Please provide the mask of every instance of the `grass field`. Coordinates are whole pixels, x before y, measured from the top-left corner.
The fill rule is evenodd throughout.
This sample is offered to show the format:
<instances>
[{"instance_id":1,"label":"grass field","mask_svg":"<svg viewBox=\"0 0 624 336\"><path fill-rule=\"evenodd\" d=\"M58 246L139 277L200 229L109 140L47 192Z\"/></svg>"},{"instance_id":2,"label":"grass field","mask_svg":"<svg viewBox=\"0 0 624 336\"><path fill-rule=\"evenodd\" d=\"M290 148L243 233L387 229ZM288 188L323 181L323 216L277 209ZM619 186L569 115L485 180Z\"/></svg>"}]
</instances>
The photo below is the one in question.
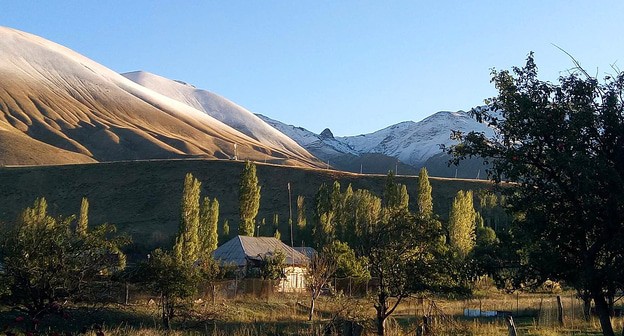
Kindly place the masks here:
<instances>
[{"instance_id":1,"label":"grass field","mask_svg":"<svg viewBox=\"0 0 624 336\"><path fill-rule=\"evenodd\" d=\"M325 327L338 317L356 321L365 327L365 335L371 335L374 329L372 302L365 298L320 297L314 323L307 322L307 295L302 294L276 295L269 298L241 297L230 300L194 303L176 319L171 330L167 331L160 328L159 309L157 303L148 303L148 298L132 302L128 305L112 304L97 306L69 306L66 317L52 316L39 323L37 330L41 335L70 332L76 334L82 330L88 335L95 335L95 329L101 327L107 335L238 335L242 336L263 335L322 335ZM562 293L564 309L564 326L558 325L553 304L556 294L544 293L526 293L513 295L491 292L488 296L478 300L449 300L441 298L412 298L404 302L388 322L389 335L414 335L423 313L436 318L435 335L507 335L507 328L502 317L463 317L464 308L491 310L504 310L512 312L517 325L519 335L539 335L544 336L567 335L601 335L598 320L593 318L588 322L583 320L579 303L570 293ZM24 334L35 329L28 317L19 322L15 320L21 314L5 310L0 315L0 324L9 330ZM618 317L613 319L615 329L621 331L624 320Z\"/></svg>"}]
</instances>

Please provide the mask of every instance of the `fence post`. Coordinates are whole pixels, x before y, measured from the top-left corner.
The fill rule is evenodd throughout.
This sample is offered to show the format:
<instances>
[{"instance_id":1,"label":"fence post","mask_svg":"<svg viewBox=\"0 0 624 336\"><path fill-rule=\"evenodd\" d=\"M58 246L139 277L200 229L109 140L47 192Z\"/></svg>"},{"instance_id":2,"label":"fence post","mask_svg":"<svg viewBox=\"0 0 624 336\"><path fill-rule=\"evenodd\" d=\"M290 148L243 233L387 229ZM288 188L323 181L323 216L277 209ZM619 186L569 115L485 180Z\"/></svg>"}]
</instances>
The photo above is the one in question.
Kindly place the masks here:
<instances>
[{"instance_id":1,"label":"fence post","mask_svg":"<svg viewBox=\"0 0 624 336\"><path fill-rule=\"evenodd\" d=\"M543 303L543 298L540 298L540 301L538 315L538 325L541 325L542 307Z\"/></svg>"}]
</instances>

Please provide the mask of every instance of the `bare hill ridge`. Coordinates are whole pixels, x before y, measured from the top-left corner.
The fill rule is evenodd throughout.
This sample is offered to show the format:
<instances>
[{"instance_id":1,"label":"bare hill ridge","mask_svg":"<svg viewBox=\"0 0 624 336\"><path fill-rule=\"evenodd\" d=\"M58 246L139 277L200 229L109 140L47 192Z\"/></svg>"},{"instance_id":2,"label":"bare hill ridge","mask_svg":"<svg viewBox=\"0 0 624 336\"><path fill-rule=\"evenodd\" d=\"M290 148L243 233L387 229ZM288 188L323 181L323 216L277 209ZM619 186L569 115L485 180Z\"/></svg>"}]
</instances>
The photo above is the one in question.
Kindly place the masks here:
<instances>
[{"instance_id":1,"label":"bare hill ridge","mask_svg":"<svg viewBox=\"0 0 624 336\"><path fill-rule=\"evenodd\" d=\"M295 151L264 143L248 136L188 105L162 95L133 82L109 69L69 49L39 37L5 27L0 27L0 134L0 144L11 143L0 150L0 164L7 165L83 163L124 160L202 157L207 158L232 158L236 143L238 158L302 166L316 166L319 162L305 150Z\"/></svg>"}]
</instances>

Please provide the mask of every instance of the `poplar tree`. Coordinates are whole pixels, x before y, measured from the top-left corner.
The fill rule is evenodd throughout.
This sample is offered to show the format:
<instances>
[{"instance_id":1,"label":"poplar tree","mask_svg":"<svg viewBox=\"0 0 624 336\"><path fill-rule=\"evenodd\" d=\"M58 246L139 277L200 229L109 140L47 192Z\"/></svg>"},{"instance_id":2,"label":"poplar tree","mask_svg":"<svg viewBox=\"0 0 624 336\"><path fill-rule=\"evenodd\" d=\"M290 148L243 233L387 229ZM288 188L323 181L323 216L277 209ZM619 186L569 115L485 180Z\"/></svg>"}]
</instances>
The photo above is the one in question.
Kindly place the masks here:
<instances>
[{"instance_id":1,"label":"poplar tree","mask_svg":"<svg viewBox=\"0 0 624 336\"><path fill-rule=\"evenodd\" d=\"M76 232L80 235L86 235L88 228L88 217L89 203L87 198L83 196L81 203L80 211L76 229Z\"/></svg>"},{"instance_id":2,"label":"poplar tree","mask_svg":"<svg viewBox=\"0 0 624 336\"><path fill-rule=\"evenodd\" d=\"M219 204L218 200L215 198L211 201L209 197L204 197L202 200L200 212L200 225L199 236L201 244L201 254L208 254L216 249L218 244L218 232Z\"/></svg>"},{"instance_id":3,"label":"poplar tree","mask_svg":"<svg viewBox=\"0 0 624 336\"><path fill-rule=\"evenodd\" d=\"M449 222L448 227L450 244L457 252L462 257L466 257L474 247L476 242L476 221L477 215L473 203L473 195L472 191L467 191L459 190L453 201L449 217Z\"/></svg>"},{"instance_id":4,"label":"poplar tree","mask_svg":"<svg viewBox=\"0 0 624 336\"><path fill-rule=\"evenodd\" d=\"M386 183L383 196L385 205L387 209L392 210L408 210L409 196L406 186L402 184L396 183L395 178L395 173L390 170L386 178Z\"/></svg>"},{"instance_id":5,"label":"poplar tree","mask_svg":"<svg viewBox=\"0 0 624 336\"><path fill-rule=\"evenodd\" d=\"M305 202L305 197L301 195L300 194L297 198L297 224L298 228L302 231L305 230L307 223L306 213Z\"/></svg>"},{"instance_id":6,"label":"poplar tree","mask_svg":"<svg viewBox=\"0 0 624 336\"><path fill-rule=\"evenodd\" d=\"M433 209L432 188L430 183L428 174L427 169L423 167L419 172L418 181L418 189L417 200L418 210L421 216L429 216L433 215Z\"/></svg>"},{"instance_id":7,"label":"poplar tree","mask_svg":"<svg viewBox=\"0 0 624 336\"><path fill-rule=\"evenodd\" d=\"M243 170L240 181L239 194L239 205L240 221L238 231L239 235L252 236L254 235L255 223L255 219L259 210L261 186L259 186L258 179L256 173L256 166L249 161L247 161Z\"/></svg>"},{"instance_id":8,"label":"poplar tree","mask_svg":"<svg viewBox=\"0 0 624 336\"><path fill-rule=\"evenodd\" d=\"M199 236L198 232L199 228L200 198L200 191L201 183L189 172L185 177L184 186L181 204L179 231L174 248L174 255L176 260L181 263L194 263L198 258L198 254L200 247Z\"/></svg>"}]
</instances>

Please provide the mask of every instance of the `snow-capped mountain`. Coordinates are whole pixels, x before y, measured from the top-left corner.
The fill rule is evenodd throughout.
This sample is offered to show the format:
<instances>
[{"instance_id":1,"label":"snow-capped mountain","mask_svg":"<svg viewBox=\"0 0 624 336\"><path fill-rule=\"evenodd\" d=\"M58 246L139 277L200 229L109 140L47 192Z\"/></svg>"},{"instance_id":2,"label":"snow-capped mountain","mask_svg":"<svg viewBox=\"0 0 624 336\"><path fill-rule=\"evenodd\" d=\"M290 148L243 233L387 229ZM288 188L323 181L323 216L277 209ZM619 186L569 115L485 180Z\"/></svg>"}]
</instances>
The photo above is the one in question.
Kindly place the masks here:
<instances>
[{"instance_id":1,"label":"snow-capped mountain","mask_svg":"<svg viewBox=\"0 0 624 336\"><path fill-rule=\"evenodd\" d=\"M360 153L381 153L398 159L403 162L416 167L423 165L428 159L442 152L440 148L441 143L447 146L455 143L450 137L451 131L471 132L469 131L484 132L488 137L494 133L487 125L477 122L465 112L461 111L456 112L442 111L434 114L418 122L408 121L399 123L369 134L355 136L339 137L338 139Z\"/></svg>"},{"instance_id":2,"label":"snow-capped mountain","mask_svg":"<svg viewBox=\"0 0 624 336\"><path fill-rule=\"evenodd\" d=\"M203 112L250 137L259 141L290 152L297 155L309 155L303 147L281 132L270 126L260 118L244 108L223 97L206 90L198 89L194 86L181 81L172 80L144 71L136 71L121 74L125 77L145 87Z\"/></svg>"},{"instance_id":3,"label":"snow-capped mountain","mask_svg":"<svg viewBox=\"0 0 624 336\"><path fill-rule=\"evenodd\" d=\"M437 176L453 176L455 169L441 168L448 160L442 152L440 145L452 146L455 142L450 139L451 131L471 132L470 131L484 132L487 136L491 136L493 132L487 125L479 123L469 116L466 112L460 111L454 112L442 111L434 114L418 122L410 121L402 122L372 133L355 136L335 137L328 128L319 135L303 128L285 124L261 115L259 117L297 142L324 162L332 162L336 168L355 171L360 168L362 164L370 166L371 160L387 162L374 172L384 173L389 169L396 169L397 160L407 166L398 166L399 172L412 171L423 166L431 167L441 171ZM459 172L460 176L471 177L479 171L472 168L479 165L473 163L469 171ZM360 162L355 165L351 162Z\"/></svg>"},{"instance_id":4,"label":"snow-capped mountain","mask_svg":"<svg viewBox=\"0 0 624 336\"><path fill-rule=\"evenodd\" d=\"M8 165L81 163L123 160L201 157L210 158L231 158L236 144L238 156L244 159L305 166L318 166L319 162L314 157L298 146L276 146L275 142L265 143L242 133L201 111L142 86L91 60L67 48L37 36L0 26L0 130L0 164Z\"/></svg>"},{"instance_id":5,"label":"snow-capped mountain","mask_svg":"<svg viewBox=\"0 0 624 336\"><path fill-rule=\"evenodd\" d=\"M318 158L326 162L340 155L348 154L351 155L357 155L361 153L353 149L343 142L335 139L333 135L329 129L325 129L321 134L314 133L304 128L286 124L263 115L257 114L258 117L274 128L285 134L302 146Z\"/></svg>"},{"instance_id":6,"label":"snow-capped mountain","mask_svg":"<svg viewBox=\"0 0 624 336\"><path fill-rule=\"evenodd\" d=\"M326 129L319 134L310 131L304 128L286 124L259 114L258 116L272 126L291 137L319 159L331 166L337 169L354 172L373 173L385 174L390 170L396 170L402 174L414 174L418 172L415 168L398 161L397 159L381 153L360 153L341 140L335 138L330 130Z\"/></svg>"}]
</instances>

